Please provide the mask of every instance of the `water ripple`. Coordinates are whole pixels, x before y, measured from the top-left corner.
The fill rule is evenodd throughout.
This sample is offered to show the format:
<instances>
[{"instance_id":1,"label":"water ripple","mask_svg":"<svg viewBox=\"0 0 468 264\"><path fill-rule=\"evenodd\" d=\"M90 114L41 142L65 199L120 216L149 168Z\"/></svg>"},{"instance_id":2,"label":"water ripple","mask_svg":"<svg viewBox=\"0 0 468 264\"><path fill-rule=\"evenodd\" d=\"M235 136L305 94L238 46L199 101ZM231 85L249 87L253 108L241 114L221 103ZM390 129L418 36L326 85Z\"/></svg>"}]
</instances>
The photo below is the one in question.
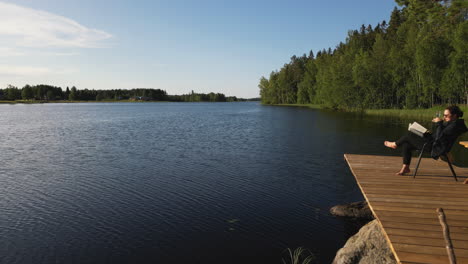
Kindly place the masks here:
<instances>
[{"instance_id":1,"label":"water ripple","mask_svg":"<svg viewBox=\"0 0 468 264\"><path fill-rule=\"evenodd\" d=\"M345 201L361 199L360 193L342 159L343 151L356 152L356 148L346 142L365 142L369 136L356 128L349 118L306 109L263 107L256 103L210 104L181 104L175 103L119 104L63 104L0 106L0 133L2 137L0 148L0 237L0 247L5 253L0 255L0 263L182 263L188 262L217 263L220 258L229 263L250 263L279 262L285 247L304 246L318 251L320 262L330 262L336 247L346 240L345 233L354 228L328 214L328 207ZM370 152L377 151L370 142L364 149ZM366 130L372 130L381 123L365 125ZM383 136L393 130L387 127Z\"/></svg>"}]
</instances>

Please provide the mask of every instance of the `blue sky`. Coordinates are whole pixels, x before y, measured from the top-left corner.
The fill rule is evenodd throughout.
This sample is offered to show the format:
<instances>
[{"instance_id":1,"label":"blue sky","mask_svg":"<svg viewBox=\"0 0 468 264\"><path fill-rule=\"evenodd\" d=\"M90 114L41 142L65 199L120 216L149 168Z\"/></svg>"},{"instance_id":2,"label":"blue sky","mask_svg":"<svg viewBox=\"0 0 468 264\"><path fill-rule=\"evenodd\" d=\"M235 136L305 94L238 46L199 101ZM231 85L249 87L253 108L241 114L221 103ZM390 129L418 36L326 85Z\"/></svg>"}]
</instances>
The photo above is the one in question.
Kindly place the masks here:
<instances>
[{"instance_id":1,"label":"blue sky","mask_svg":"<svg viewBox=\"0 0 468 264\"><path fill-rule=\"evenodd\" d=\"M376 24L383 20L388 21L392 10L396 5L393 0L366 0L358 1L340 0L318 1L262 1L225 1L203 0L195 1L93 0L0 0L0 86L4 87L8 84L19 86L43 83L65 87L74 85L81 89L124 89L137 87L158 88L166 90L170 94L181 94L194 90L198 92L219 92L240 97L258 97L258 81L261 76L268 76L271 71L282 67L292 56L332 47L345 40L348 30L357 29L363 24Z\"/></svg>"}]
</instances>

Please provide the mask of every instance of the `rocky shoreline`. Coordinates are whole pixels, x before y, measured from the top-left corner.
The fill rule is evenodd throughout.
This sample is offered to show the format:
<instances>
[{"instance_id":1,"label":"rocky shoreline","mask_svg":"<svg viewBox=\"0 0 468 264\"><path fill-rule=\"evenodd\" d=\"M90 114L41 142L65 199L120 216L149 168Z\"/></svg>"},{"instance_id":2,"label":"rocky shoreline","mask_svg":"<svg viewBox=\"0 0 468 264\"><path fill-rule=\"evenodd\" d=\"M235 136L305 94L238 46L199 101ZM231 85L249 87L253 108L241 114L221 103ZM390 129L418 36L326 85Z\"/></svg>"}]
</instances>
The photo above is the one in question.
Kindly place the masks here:
<instances>
[{"instance_id":1,"label":"rocky shoreline","mask_svg":"<svg viewBox=\"0 0 468 264\"><path fill-rule=\"evenodd\" d=\"M337 253L332 264L369 264L373 263L392 264L397 262L390 248L378 222L374 217L366 201L342 205L338 205L331 208L330 213L335 216L348 218L347 221L362 221L366 223L359 231L358 233L349 238L345 245Z\"/></svg>"}]
</instances>

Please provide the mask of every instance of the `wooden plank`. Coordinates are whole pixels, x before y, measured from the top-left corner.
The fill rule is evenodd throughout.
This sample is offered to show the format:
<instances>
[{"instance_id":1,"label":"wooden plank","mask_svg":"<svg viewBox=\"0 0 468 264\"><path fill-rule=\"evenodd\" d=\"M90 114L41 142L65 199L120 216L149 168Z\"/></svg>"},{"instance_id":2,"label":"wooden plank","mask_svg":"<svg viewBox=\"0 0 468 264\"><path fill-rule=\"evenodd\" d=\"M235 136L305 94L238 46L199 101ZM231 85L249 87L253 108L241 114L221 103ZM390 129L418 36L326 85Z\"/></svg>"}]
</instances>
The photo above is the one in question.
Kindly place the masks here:
<instances>
[{"instance_id":1,"label":"wooden plank","mask_svg":"<svg viewBox=\"0 0 468 264\"><path fill-rule=\"evenodd\" d=\"M412 186L421 186L444 187L449 187L465 189L465 186L460 185L460 183L453 180L447 182L447 179L438 177L433 179L427 179L423 181L419 180L419 178L414 179L412 178L401 178L379 177L369 177L363 176L359 178L359 182L363 184L365 183L370 184L382 185L395 184L400 184Z\"/></svg>"},{"instance_id":2,"label":"wooden plank","mask_svg":"<svg viewBox=\"0 0 468 264\"><path fill-rule=\"evenodd\" d=\"M434 225L434 226L438 224L438 219L432 218L417 218L398 216L400 217L395 217L392 219L388 218L380 217L379 221L391 221L396 224L416 224L423 225L425 224L430 225ZM463 220L451 220L449 221L448 221L451 227L455 227L466 228L467 222Z\"/></svg>"},{"instance_id":3,"label":"wooden plank","mask_svg":"<svg viewBox=\"0 0 468 264\"><path fill-rule=\"evenodd\" d=\"M415 245L404 244L396 243L392 243L394 248L398 251L409 252L420 254L435 255L447 256L447 252L444 246L436 247L431 246ZM462 249L455 249L455 253L457 257L464 257L468 258L468 250Z\"/></svg>"},{"instance_id":4,"label":"wooden plank","mask_svg":"<svg viewBox=\"0 0 468 264\"><path fill-rule=\"evenodd\" d=\"M391 194L394 192L399 192L399 193L403 192L407 194L413 193L418 194L432 194L436 193L440 195L446 195L455 194L459 196L466 197L468 196L467 192L463 190L450 189L448 188L444 190L441 188L442 190L419 188L409 188L401 187L399 188L390 186L386 188L382 186L383 187L378 187L366 185L367 184L362 184L361 186L366 189L369 193L373 193L378 192L384 194Z\"/></svg>"},{"instance_id":5,"label":"wooden plank","mask_svg":"<svg viewBox=\"0 0 468 264\"><path fill-rule=\"evenodd\" d=\"M355 169L360 170L363 176L368 176L372 174L379 176L388 176L386 177L392 176L395 178L402 178L411 176L413 180L413 174L411 172L404 175L397 175L396 172L401 168L402 164L394 165L391 167L386 167L382 166L377 169L372 169L364 167L355 167ZM420 165L421 170L418 169L417 177L420 172L425 174L434 175L439 175L437 174L446 175L451 175L451 173L448 165L442 166L431 166L421 167L425 165L423 164ZM454 166L455 171L459 172L464 175L467 173L467 170L468 169ZM410 166L410 170L413 171L415 167Z\"/></svg>"},{"instance_id":6,"label":"wooden plank","mask_svg":"<svg viewBox=\"0 0 468 264\"><path fill-rule=\"evenodd\" d=\"M398 255L401 261L401 263L406 262L414 263L435 264L449 264L448 256L437 255L427 254L420 254L412 252L408 252L400 251ZM468 264L468 258L462 257L457 257L457 264Z\"/></svg>"},{"instance_id":7,"label":"wooden plank","mask_svg":"<svg viewBox=\"0 0 468 264\"><path fill-rule=\"evenodd\" d=\"M418 176L422 175L437 176L452 176L451 172L448 165L445 167L427 167L418 171L416 178L413 178L413 174L411 172L404 175L398 175L396 174L401 166L401 164L397 167L389 168L369 169L363 167L361 168L357 168L361 173L360 177L372 176L385 177L392 177L398 179L406 179L404 178L413 179L418 179ZM466 176L466 170L458 167L454 168L456 172L463 176ZM410 167L410 169L412 172L415 168Z\"/></svg>"},{"instance_id":8,"label":"wooden plank","mask_svg":"<svg viewBox=\"0 0 468 264\"><path fill-rule=\"evenodd\" d=\"M433 192L429 192L422 190L415 190L399 189L395 189L389 190L384 188L368 187L364 193L364 194L369 193L386 195L385 194L405 195L409 195L411 194L425 196L443 197L447 197L460 198L460 196L465 199L466 195L464 193L460 192L453 193L449 191L451 190ZM362 188L366 186L361 186L361 188Z\"/></svg>"},{"instance_id":9,"label":"wooden plank","mask_svg":"<svg viewBox=\"0 0 468 264\"><path fill-rule=\"evenodd\" d=\"M382 220L381 222L384 227L387 228L394 228L403 229L414 230L431 231L438 230L440 227L436 221L431 222L427 224L423 223L425 224L419 223L397 222L389 220ZM449 231L464 234L468 235L468 226L451 226Z\"/></svg>"},{"instance_id":10,"label":"wooden plank","mask_svg":"<svg viewBox=\"0 0 468 264\"><path fill-rule=\"evenodd\" d=\"M375 210L387 211L392 212L401 212L416 213L420 213L432 215L435 210L433 207L427 208L406 207L398 206L397 205L393 206L382 205L382 203L374 202L373 201L372 206ZM462 219L467 219L468 221L468 211L466 210L447 209L448 210L444 210L446 214L451 216L455 215L460 216L466 216Z\"/></svg>"},{"instance_id":11,"label":"wooden plank","mask_svg":"<svg viewBox=\"0 0 468 264\"><path fill-rule=\"evenodd\" d=\"M415 193L409 193L401 192L393 194L381 194L378 192L370 192L372 193L368 193L364 194L370 199L379 198L386 198L405 199L408 201L419 200L419 199L423 200L432 201L454 202L462 202L466 204L467 201L466 198L460 197L447 197L447 196L436 193L434 193L430 196L421 196Z\"/></svg>"},{"instance_id":12,"label":"wooden plank","mask_svg":"<svg viewBox=\"0 0 468 264\"><path fill-rule=\"evenodd\" d=\"M416 237L397 235L391 235L390 238L392 243L406 244L411 245L419 245L426 246L441 247L445 248L445 244L444 241L439 238L428 238ZM466 240L452 240L454 247L454 248L463 249L468 249L468 241Z\"/></svg>"},{"instance_id":13,"label":"wooden plank","mask_svg":"<svg viewBox=\"0 0 468 264\"><path fill-rule=\"evenodd\" d=\"M389 166L381 165L377 168L368 168L364 166L355 166L355 168L361 171L363 176L371 174L382 176L385 175L390 175L396 178L403 178L406 176L410 176L413 178L411 173L403 175L397 175L396 173L402 164L395 165L395 163ZM443 175L451 175L451 173L448 164L445 163L445 165L439 166L430 166L429 164L422 168L425 164L420 164L420 169L418 169L418 176L419 172L433 174L431 175L436 175L437 172ZM462 168L460 167L454 166L454 169L462 174L466 174L467 170L466 168ZM410 171L416 168L410 165Z\"/></svg>"},{"instance_id":14,"label":"wooden plank","mask_svg":"<svg viewBox=\"0 0 468 264\"><path fill-rule=\"evenodd\" d=\"M457 180L456 182L452 175L448 176L448 175L445 176L438 174L432 176L426 175L420 175L418 171L418 174L414 180L411 176L402 176L407 178L402 178L388 179L393 176L382 177L378 177L374 175L365 175L359 178L359 182L370 184L379 184L383 185L388 184L400 184L404 186L417 186L440 187L445 187L450 184L454 188L465 189L467 186L460 186L464 179L467 179L468 177L461 175L457 172Z\"/></svg>"},{"instance_id":15,"label":"wooden plank","mask_svg":"<svg viewBox=\"0 0 468 264\"><path fill-rule=\"evenodd\" d=\"M403 261L399 263L402 264L424 264L426 263L420 262L409 262Z\"/></svg>"},{"instance_id":16,"label":"wooden plank","mask_svg":"<svg viewBox=\"0 0 468 264\"><path fill-rule=\"evenodd\" d=\"M426 263L420 262L409 262L403 261L399 263L402 264L424 264Z\"/></svg>"},{"instance_id":17,"label":"wooden plank","mask_svg":"<svg viewBox=\"0 0 468 264\"><path fill-rule=\"evenodd\" d=\"M462 197L454 196L456 197L448 197L447 195L438 193L439 192L435 192L430 195L424 195L424 192L408 192L395 190L394 193L387 194L380 192L376 192L376 190L367 191L367 189L365 194L369 195L369 197L393 197L397 198L416 199L419 197L419 199L424 200L428 199L431 200L435 200L444 199L450 201L466 201L466 198Z\"/></svg>"},{"instance_id":18,"label":"wooden plank","mask_svg":"<svg viewBox=\"0 0 468 264\"><path fill-rule=\"evenodd\" d=\"M451 205L457 204L462 206L466 206L467 202L466 198L453 197L455 198L442 196L440 197L428 196L410 195L412 194L406 195L398 195L388 194L390 195L372 194L370 193L366 196L372 201L380 201L384 202L386 201L391 202L393 201L398 202L419 203L438 204L443 205L447 204L448 205L453 204Z\"/></svg>"},{"instance_id":19,"label":"wooden plank","mask_svg":"<svg viewBox=\"0 0 468 264\"><path fill-rule=\"evenodd\" d=\"M430 231L424 230L412 230L395 228L385 227L384 225L384 228L390 239L392 235L407 236L425 238L436 238L442 240L443 240L443 233L441 229L439 230ZM451 231L451 237L455 240L468 241L468 237L466 234L460 233L452 233Z\"/></svg>"},{"instance_id":20,"label":"wooden plank","mask_svg":"<svg viewBox=\"0 0 468 264\"><path fill-rule=\"evenodd\" d=\"M434 214L430 212L428 213L417 212L401 211L397 209L392 210L388 209L379 209L381 210L373 209L374 213L376 213L381 214L378 216L391 217L399 217L403 216L404 217L424 218L435 219ZM468 215L464 214L448 214L449 218L448 221L455 220L459 220L468 221Z\"/></svg>"},{"instance_id":21,"label":"wooden plank","mask_svg":"<svg viewBox=\"0 0 468 264\"><path fill-rule=\"evenodd\" d=\"M468 188L465 184L461 184L461 182L457 182L451 178L454 184L450 185L446 184L444 185L440 185L433 183L425 183L421 181L415 181L406 183L402 182L387 182L383 183L373 182L366 182L365 180L358 182L361 184L367 186L371 188L398 188L402 190L412 190L417 189L424 188L423 191L431 190L442 191L440 192L449 191L455 191L467 193L468 192Z\"/></svg>"},{"instance_id":22,"label":"wooden plank","mask_svg":"<svg viewBox=\"0 0 468 264\"><path fill-rule=\"evenodd\" d=\"M378 184L382 185L393 184L402 184L414 186L429 186L448 187L448 185L458 187L463 188L465 188L461 186L460 187L458 182L452 181L448 181L445 179L431 180L421 181L410 179L401 179L397 178L393 179L385 178L370 177L366 178L364 177L360 177L360 183L363 184L367 183L368 184Z\"/></svg>"},{"instance_id":23,"label":"wooden plank","mask_svg":"<svg viewBox=\"0 0 468 264\"><path fill-rule=\"evenodd\" d=\"M463 205L455 203L456 204L451 204L447 202L439 202L437 205L437 201L426 201L423 203L417 203L410 200L385 202L377 201L371 198L371 202L374 208L381 207L383 208L388 207L404 208L404 211L409 210L413 212L418 212L411 209L420 209L433 211L437 208L442 206L446 209L452 209L450 210L461 211L458 209L462 209L463 213L464 214L468 213L468 208L463 207Z\"/></svg>"},{"instance_id":24,"label":"wooden plank","mask_svg":"<svg viewBox=\"0 0 468 264\"><path fill-rule=\"evenodd\" d=\"M355 168L360 173L359 177L364 178L372 178L393 179L418 181L420 179L429 179L433 180L444 179L452 179L452 182L456 182L453 177L449 168L449 167L441 169L432 168L428 168L424 170L418 170L418 173L414 179L412 172L404 175L398 175L396 174L401 166L400 164L399 166L389 170L366 171L366 170ZM453 168L459 177L464 178L468 177L468 171L465 169L461 169ZM410 171L414 171L412 167Z\"/></svg>"}]
</instances>

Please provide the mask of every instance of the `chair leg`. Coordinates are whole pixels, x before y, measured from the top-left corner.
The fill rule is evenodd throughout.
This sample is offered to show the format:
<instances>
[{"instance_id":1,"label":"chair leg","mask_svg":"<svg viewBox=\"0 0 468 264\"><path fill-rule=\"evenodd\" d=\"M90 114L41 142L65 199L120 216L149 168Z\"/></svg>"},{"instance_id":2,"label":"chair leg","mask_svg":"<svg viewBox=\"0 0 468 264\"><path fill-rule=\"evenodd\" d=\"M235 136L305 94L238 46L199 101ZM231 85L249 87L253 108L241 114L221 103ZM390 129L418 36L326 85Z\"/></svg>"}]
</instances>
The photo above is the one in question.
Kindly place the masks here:
<instances>
[{"instance_id":1,"label":"chair leg","mask_svg":"<svg viewBox=\"0 0 468 264\"><path fill-rule=\"evenodd\" d=\"M448 156L446 155L444 155L447 160L447 162L453 175L455 179L455 181L459 181L457 179L457 176L455 172Z\"/></svg>"},{"instance_id":2,"label":"chair leg","mask_svg":"<svg viewBox=\"0 0 468 264\"><path fill-rule=\"evenodd\" d=\"M418 160L413 176L413 178L415 178L420 164L422 158L424 147L423 148L420 153Z\"/></svg>"}]
</instances>

